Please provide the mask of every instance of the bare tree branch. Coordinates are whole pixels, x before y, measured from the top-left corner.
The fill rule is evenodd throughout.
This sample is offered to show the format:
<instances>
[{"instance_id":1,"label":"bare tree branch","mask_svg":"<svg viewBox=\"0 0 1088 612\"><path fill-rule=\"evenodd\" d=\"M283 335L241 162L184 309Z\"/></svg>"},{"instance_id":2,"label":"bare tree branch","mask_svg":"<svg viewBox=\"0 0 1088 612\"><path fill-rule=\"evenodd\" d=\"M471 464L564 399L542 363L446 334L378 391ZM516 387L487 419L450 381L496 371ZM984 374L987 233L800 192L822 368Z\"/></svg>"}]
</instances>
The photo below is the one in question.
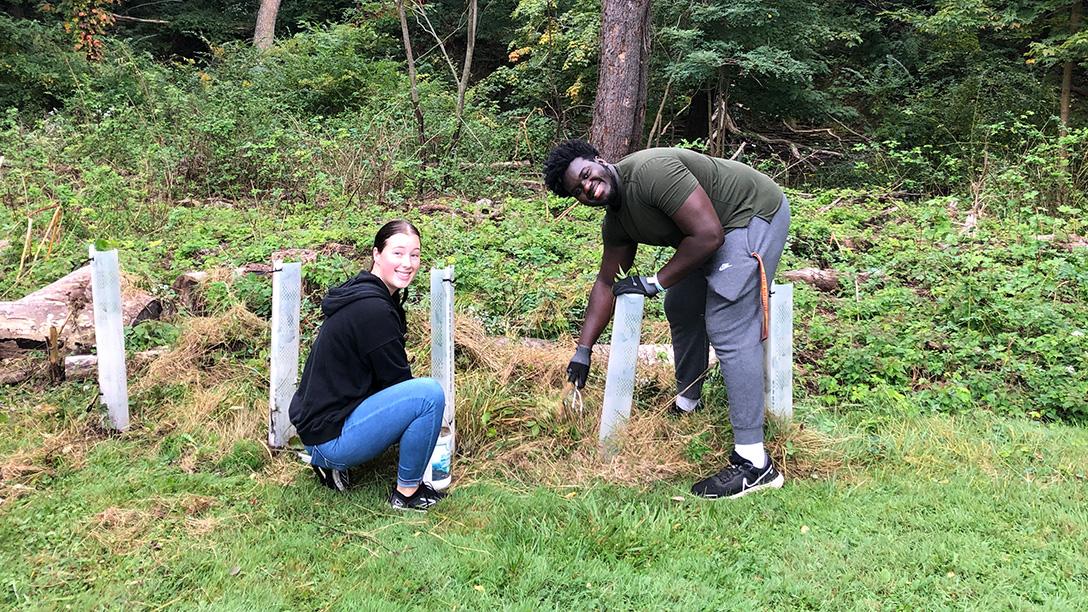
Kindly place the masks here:
<instances>
[{"instance_id":1,"label":"bare tree branch","mask_svg":"<svg viewBox=\"0 0 1088 612\"><path fill-rule=\"evenodd\" d=\"M416 74L415 62L408 27L406 13L403 0L395 0L401 26L403 43L407 58L410 86L410 90L414 111L417 121L420 148L425 149L426 141L424 119L420 104ZM426 159L426 151L421 151Z\"/></svg>"},{"instance_id":2,"label":"bare tree branch","mask_svg":"<svg viewBox=\"0 0 1088 612\"><path fill-rule=\"evenodd\" d=\"M434 38L441 53L451 71L452 78L457 83L458 77L456 68L445 47L445 40L439 36L422 6L413 1L412 4L413 14L416 19L418 25L426 32L430 34ZM447 38L453 35L451 33ZM420 21L421 16L423 21Z\"/></svg>"},{"instance_id":3,"label":"bare tree branch","mask_svg":"<svg viewBox=\"0 0 1088 612\"><path fill-rule=\"evenodd\" d=\"M117 14L115 13L111 13L112 17L117 20L143 23L158 24L168 24L171 22L165 20L153 19L140 18Z\"/></svg>"},{"instance_id":4,"label":"bare tree branch","mask_svg":"<svg viewBox=\"0 0 1088 612\"><path fill-rule=\"evenodd\" d=\"M458 84L457 104L455 114L457 126L451 139L450 150L451 155L455 152L461 135L463 123L462 119L463 115L465 95L471 71L476 36L477 16L478 5L477 0L469 0L468 13L467 40L464 64L461 78Z\"/></svg>"}]
</instances>

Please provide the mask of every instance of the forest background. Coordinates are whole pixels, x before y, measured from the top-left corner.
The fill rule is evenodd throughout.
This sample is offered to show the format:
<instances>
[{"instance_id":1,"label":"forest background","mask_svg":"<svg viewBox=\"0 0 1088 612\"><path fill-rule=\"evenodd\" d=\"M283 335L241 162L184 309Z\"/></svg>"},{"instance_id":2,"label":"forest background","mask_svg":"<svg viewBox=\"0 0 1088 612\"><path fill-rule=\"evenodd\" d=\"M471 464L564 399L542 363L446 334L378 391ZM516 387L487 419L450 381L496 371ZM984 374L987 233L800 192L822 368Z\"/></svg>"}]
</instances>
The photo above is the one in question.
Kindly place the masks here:
<instances>
[{"instance_id":1,"label":"forest background","mask_svg":"<svg viewBox=\"0 0 1088 612\"><path fill-rule=\"evenodd\" d=\"M1088 409L1088 39L1082 0L949 0L934 2L657 0L448 2L19 0L0 4L0 300L15 300L84 264L89 242L118 248L128 281L164 301L165 316L125 330L129 353L159 347L167 357L131 371L133 429L119 437L104 430L92 383L50 379L45 350L4 352L4 360L30 365L29 378L0 388L0 518L0 602L10 605L265 606L349 607L353 605L649 607L1076 607L1088 597L1085 479ZM640 378L627 446L615 462L602 466L595 457L595 417L563 410L563 375L599 254L599 215L543 192L539 167L550 146L567 137L591 137L612 158L645 146L681 146L747 162L784 184L796 211L782 270L816 269L834 282L797 285L795 312L795 420L773 425L769 444L791 483L777 498L726 507L679 502L692 478L722 465L731 442L720 380L708 383L706 411L680 422L663 416L672 392L667 363ZM345 499L317 489L298 461L266 447L269 277L230 271L292 249L304 257L303 354L318 326L320 295L366 265L370 240L381 220L409 217L424 234L425 266L454 264L457 268L459 477L449 508L412 522L377 511L392 470L387 460ZM417 289L411 303L415 369L427 370L426 290ZM644 342L669 342L659 302L650 302ZM175 279L195 269L211 273L196 295L181 295ZM604 364L598 358L585 403L600 403ZM645 248L636 264L652 270L668 253Z\"/></svg>"}]
</instances>

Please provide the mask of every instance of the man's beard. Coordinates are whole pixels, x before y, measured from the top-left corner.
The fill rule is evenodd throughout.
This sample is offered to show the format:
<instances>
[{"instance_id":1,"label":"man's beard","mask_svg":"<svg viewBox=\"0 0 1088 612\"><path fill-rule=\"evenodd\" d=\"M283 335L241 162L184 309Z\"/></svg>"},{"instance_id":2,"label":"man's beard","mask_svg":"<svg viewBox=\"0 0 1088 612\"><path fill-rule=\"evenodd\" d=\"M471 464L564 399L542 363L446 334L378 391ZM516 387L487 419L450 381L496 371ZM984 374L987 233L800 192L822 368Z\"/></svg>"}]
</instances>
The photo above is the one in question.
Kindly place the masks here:
<instances>
[{"instance_id":1,"label":"man's beard","mask_svg":"<svg viewBox=\"0 0 1088 612\"><path fill-rule=\"evenodd\" d=\"M619 187L617 179L610 171L608 178L610 187L608 199L603 203L608 210L615 211L619 210L621 203L621 199Z\"/></svg>"}]
</instances>

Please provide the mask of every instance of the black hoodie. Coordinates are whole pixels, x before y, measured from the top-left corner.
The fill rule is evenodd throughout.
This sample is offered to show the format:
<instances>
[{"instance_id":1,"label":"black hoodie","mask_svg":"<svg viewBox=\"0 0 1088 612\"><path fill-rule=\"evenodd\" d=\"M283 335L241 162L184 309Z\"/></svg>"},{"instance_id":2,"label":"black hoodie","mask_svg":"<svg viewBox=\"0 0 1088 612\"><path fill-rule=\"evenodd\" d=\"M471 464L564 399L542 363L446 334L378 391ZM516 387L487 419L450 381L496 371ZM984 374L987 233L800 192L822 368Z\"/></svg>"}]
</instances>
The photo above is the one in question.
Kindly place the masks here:
<instances>
[{"instance_id":1,"label":"black hoodie","mask_svg":"<svg viewBox=\"0 0 1088 612\"><path fill-rule=\"evenodd\" d=\"M331 289L322 302L322 310L325 317L307 359L299 386L290 404L289 415L304 445L316 445L337 438L346 419L362 400L388 387L412 378L405 349L406 324L404 310L394 300L383 281L369 272L363 271L341 286Z\"/></svg>"}]
</instances>

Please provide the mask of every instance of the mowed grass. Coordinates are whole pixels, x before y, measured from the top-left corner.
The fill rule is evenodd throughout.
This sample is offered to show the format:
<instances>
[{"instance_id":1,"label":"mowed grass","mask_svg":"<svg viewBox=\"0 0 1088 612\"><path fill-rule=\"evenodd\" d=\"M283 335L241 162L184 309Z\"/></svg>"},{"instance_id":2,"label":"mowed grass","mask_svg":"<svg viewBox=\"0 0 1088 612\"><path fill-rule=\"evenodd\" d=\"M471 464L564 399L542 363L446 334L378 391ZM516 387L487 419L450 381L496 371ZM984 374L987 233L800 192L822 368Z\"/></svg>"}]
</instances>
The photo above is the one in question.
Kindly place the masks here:
<instances>
[{"instance_id":1,"label":"mowed grass","mask_svg":"<svg viewBox=\"0 0 1088 612\"><path fill-rule=\"evenodd\" d=\"M345 496L323 489L293 456L266 450L268 335L266 321L270 288L264 280L218 281L206 289L203 313L183 312L155 329L177 332L133 334L141 349L164 344L172 351L144 370L129 370L132 429L119 437L103 430L93 381L48 385L40 371L32 381L0 390L0 609L270 609L974 609L1088 610L1088 430L1046 421L1077 414L1083 295L1065 272L1083 269L1080 251L1018 251L1025 261L1056 261L1050 272L1013 260L978 284L950 285L943 266L992 260L1002 251L981 237L959 247L986 258L936 257L958 233L943 201L898 207L902 217L879 221L896 208L881 200L828 195L794 199L798 212L785 268L834 267L844 274L866 272L878 280L827 294L796 285L796 421L770 427L769 446L788 475L786 488L734 501L705 502L687 495L692 480L719 468L731 442L719 376L703 390L708 409L677 422L661 416L673 393L671 367L640 372L635 411L618 465L595 462L595 421L560 409L571 330L599 253L596 216L581 208L553 220L544 201L506 201L504 221L472 225L456 215L418 218L436 262L456 263L459 277L457 411L460 452L453 495L430 514L396 514L385 506L395 453L355 474L359 485ZM121 240L122 266L149 287L166 288L180 272L200 268L227 277L232 266L267 260L275 248L355 245L355 256L330 255L306 269L314 294L364 266L365 239L390 211L370 208L330 221L324 211L273 214L257 206L176 208L162 227ZM2 277L11 298L56 279L86 257L82 238L69 232L54 256L20 280ZM409 351L424 374L429 344L426 303L412 303ZM25 224L8 212L6 261L16 270ZM601 404L606 360L596 357L585 399L590 414ZM646 319L644 342L668 341L658 301ZM1006 288L1004 270L1031 287L1053 288L1042 300ZM1044 230L1017 224L1000 244L1017 245ZM317 309L307 301L304 343L312 339ZM557 339L544 347L509 341L527 335ZM950 304L967 303L967 312L938 308L929 287ZM658 254L646 249L639 254L648 267ZM1032 344L1017 354L1006 339Z\"/></svg>"},{"instance_id":2,"label":"mowed grass","mask_svg":"<svg viewBox=\"0 0 1088 612\"><path fill-rule=\"evenodd\" d=\"M189 465L151 427L112 437L88 428L85 447L71 435L34 471L18 471L17 457L56 434L29 435L31 421L41 423L40 406L9 393L3 415L12 435L0 444L7 468L0 518L0 603L12 609L100 608L331 609L978 609L1084 609L1088 596L1088 432L1078 428L1010 420L986 414L875 420L798 408L800 423L825 430L839 459L832 470L795 473L784 489L730 501L707 502L689 497L686 477L623 487L593 479L566 486L543 486L473 470L478 476L455 487L450 498L429 514L397 514L383 504L393 472L392 455L356 474L359 485L343 496L319 487L308 470L288 455L246 457L244 452ZM712 410L701 419L725 418Z\"/></svg>"}]
</instances>

